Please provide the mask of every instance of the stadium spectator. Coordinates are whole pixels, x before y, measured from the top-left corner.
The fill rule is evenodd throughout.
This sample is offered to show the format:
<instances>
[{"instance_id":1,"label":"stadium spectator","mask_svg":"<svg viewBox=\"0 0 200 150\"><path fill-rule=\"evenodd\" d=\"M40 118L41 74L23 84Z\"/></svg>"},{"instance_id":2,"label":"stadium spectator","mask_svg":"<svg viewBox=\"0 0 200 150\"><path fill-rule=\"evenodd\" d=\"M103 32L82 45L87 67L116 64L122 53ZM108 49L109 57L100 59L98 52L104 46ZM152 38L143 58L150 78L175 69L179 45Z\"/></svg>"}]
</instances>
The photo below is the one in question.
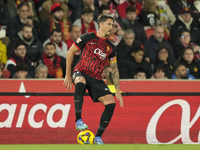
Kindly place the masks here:
<instances>
[{"instance_id":1,"label":"stadium spectator","mask_svg":"<svg viewBox=\"0 0 200 150\"><path fill-rule=\"evenodd\" d=\"M0 65L0 79L3 78L4 78L3 73L4 66L1 62Z\"/></svg>"},{"instance_id":2,"label":"stadium spectator","mask_svg":"<svg viewBox=\"0 0 200 150\"><path fill-rule=\"evenodd\" d=\"M61 8L63 9L64 17L64 19L69 20L69 10L67 5L61 0L48 0L42 4L42 7L40 13L40 17L41 21L45 21L45 20L50 18L51 14L51 9L52 5L56 4L57 3L61 4Z\"/></svg>"},{"instance_id":3,"label":"stadium spectator","mask_svg":"<svg viewBox=\"0 0 200 150\"><path fill-rule=\"evenodd\" d=\"M45 47L44 52L41 59L39 60L38 64L43 64L47 66L48 68L48 76L46 77L51 78L63 78L65 75L66 63L66 59L65 59L62 57L57 55L56 52L56 45L54 43L50 42L48 43L47 43Z\"/></svg>"},{"instance_id":4,"label":"stadium spectator","mask_svg":"<svg viewBox=\"0 0 200 150\"><path fill-rule=\"evenodd\" d=\"M29 59L28 58L26 54L26 46L24 42L22 41L18 41L15 45L15 49L11 56L11 57L6 63L5 68L10 71L11 75L11 78L15 73L15 69L17 65L21 63L26 65L27 67L28 73L33 79L34 75L34 63Z\"/></svg>"},{"instance_id":5,"label":"stadium spectator","mask_svg":"<svg viewBox=\"0 0 200 150\"><path fill-rule=\"evenodd\" d=\"M169 28L173 25L176 20L176 18L168 4L167 5L166 0L157 0L157 8L156 13L159 18L160 22L164 27Z\"/></svg>"},{"instance_id":6,"label":"stadium spectator","mask_svg":"<svg viewBox=\"0 0 200 150\"><path fill-rule=\"evenodd\" d=\"M176 62L176 64L180 64L178 63L184 64L189 74L190 74L196 78L197 79L199 79L200 77L200 63L198 61L194 60L194 52L192 48L191 47L188 47L184 48L184 49L182 53L179 57Z\"/></svg>"},{"instance_id":7,"label":"stadium spectator","mask_svg":"<svg viewBox=\"0 0 200 150\"><path fill-rule=\"evenodd\" d=\"M172 79L187 79L191 80L195 79L193 76L188 73L186 68L185 65L181 64L177 64L175 67L175 74L172 75Z\"/></svg>"},{"instance_id":8,"label":"stadium spectator","mask_svg":"<svg viewBox=\"0 0 200 150\"><path fill-rule=\"evenodd\" d=\"M99 15L99 6L94 4L94 0L84 0L81 2L77 2L76 0L76 4L72 11L72 13L70 17L71 21L73 22L78 19L81 18L81 15L84 8L88 8L92 9L94 13L93 12L93 17L95 21L96 21Z\"/></svg>"},{"instance_id":9,"label":"stadium spectator","mask_svg":"<svg viewBox=\"0 0 200 150\"><path fill-rule=\"evenodd\" d=\"M70 37L67 41L66 43L68 47L69 50L70 48L76 39L79 39L77 38L81 36L81 30L77 25L73 25L71 28L70 33Z\"/></svg>"},{"instance_id":10,"label":"stadium spectator","mask_svg":"<svg viewBox=\"0 0 200 150\"><path fill-rule=\"evenodd\" d=\"M17 15L14 17L9 19L8 23L7 24L6 33L7 35L10 39L11 40L17 36L17 34L22 28L25 24L29 24L32 27L33 33L36 37L38 35L37 30L34 26L33 21L32 19L28 17L29 13L29 10L30 8L28 4L24 2L23 2L18 5L18 15Z\"/></svg>"},{"instance_id":11,"label":"stadium spectator","mask_svg":"<svg viewBox=\"0 0 200 150\"><path fill-rule=\"evenodd\" d=\"M145 44L146 40L147 42L147 37L145 32L144 29L143 25L142 25L139 23L138 22L136 18L137 17L136 13L136 9L133 7L128 7L126 10L126 19L123 20L124 24L124 27L126 30L129 29L133 30L135 34L135 39L141 42L143 43L141 44Z\"/></svg>"},{"instance_id":12,"label":"stadium spectator","mask_svg":"<svg viewBox=\"0 0 200 150\"><path fill-rule=\"evenodd\" d=\"M5 30L1 29L0 32L0 63L4 64L5 65L7 61L7 48L5 44L3 44L2 39L5 38Z\"/></svg>"},{"instance_id":13,"label":"stadium spectator","mask_svg":"<svg viewBox=\"0 0 200 150\"><path fill-rule=\"evenodd\" d=\"M94 13L92 9L91 8L87 8L87 7L83 9L82 13L81 18L78 19L72 24L78 26L80 29L81 27L81 32L82 34L87 33L98 31L98 25L96 21L93 21L93 13Z\"/></svg>"},{"instance_id":14,"label":"stadium spectator","mask_svg":"<svg viewBox=\"0 0 200 150\"><path fill-rule=\"evenodd\" d=\"M62 7L61 9L61 4L57 3L51 6L51 17L48 19L47 19L41 23L40 32L40 36L41 42L43 42L47 40L50 36L50 34L53 29L57 29L62 31L63 41L65 42L69 39L70 35L69 31L70 27L70 23L64 18L64 13Z\"/></svg>"},{"instance_id":15,"label":"stadium spectator","mask_svg":"<svg viewBox=\"0 0 200 150\"><path fill-rule=\"evenodd\" d=\"M123 32L121 25L122 27L122 23L119 19L115 18L115 20L114 25L112 29L111 34L108 39L112 42L115 46L118 45L121 40L123 35L124 35L124 30ZM106 15L110 15L111 13L109 5L102 5L100 9L100 14Z\"/></svg>"},{"instance_id":16,"label":"stadium spectator","mask_svg":"<svg viewBox=\"0 0 200 150\"><path fill-rule=\"evenodd\" d=\"M56 46L56 54L65 58L66 58L66 54L68 50L67 44L66 43L62 41L62 34L61 30L55 29L53 30L52 30L50 38L48 39L43 43L43 47L45 47L46 44L50 42L53 42Z\"/></svg>"},{"instance_id":17,"label":"stadium spectator","mask_svg":"<svg viewBox=\"0 0 200 150\"><path fill-rule=\"evenodd\" d=\"M182 32L179 38L179 41L177 43L173 43L174 52L176 59L180 56L183 51L184 47L189 47L193 48L195 54L194 59L196 59L194 60L199 59L199 54L200 46L195 44L195 43L191 41L191 36L189 31L187 30L186 30Z\"/></svg>"},{"instance_id":18,"label":"stadium spectator","mask_svg":"<svg viewBox=\"0 0 200 150\"><path fill-rule=\"evenodd\" d=\"M157 26L154 31L154 33L147 41L144 47L145 49L145 56L150 58L152 62L153 61L154 61L156 56L156 52L159 46L161 45L165 45L169 48L170 52L170 54L169 58L172 63L176 62L175 61L175 58L173 49L171 45L164 37L164 28L161 26Z\"/></svg>"},{"instance_id":19,"label":"stadium spectator","mask_svg":"<svg viewBox=\"0 0 200 150\"><path fill-rule=\"evenodd\" d=\"M168 79L165 75L165 69L163 65L158 65L154 67L154 71L152 76L151 79Z\"/></svg>"},{"instance_id":20,"label":"stadium spectator","mask_svg":"<svg viewBox=\"0 0 200 150\"><path fill-rule=\"evenodd\" d=\"M11 77L13 78L22 79L31 78L28 73L27 66L24 64L20 63L19 65L18 63L15 69L15 74Z\"/></svg>"},{"instance_id":21,"label":"stadium spectator","mask_svg":"<svg viewBox=\"0 0 200 150\"><path fill-rule=\"evenodd\" d=\"M117 10L119 14L120 17L122 18L126 18L126 11L125 11L127 7L131 6L132 7L136 8L136 11L137 17L140 13L142 8L142 3L137 1L138 0L119 0L121 1L116 0L114 1L118 4L117 6Z\"/></svg>"},{"instance_id":22,"label":"stadium spectator","mask_svg":"<svg viewBox=\"0 0 200 150\"><path fill-rule=\"evenodd\" d=\"M137 68L134 75L134 79L146 79L146 71L142 68Z\"/></svg>"},{"instance_id":23,"label":"stadium spectator","mask_svg":"<svg viewBox=\"0 0 200 150\"><path fill-rule=\"evenodd\" d=\"M26 24L26 26L25 24L20 32L19 31L16 38L12 40L11 41L8 46L8 50L7 54L10 59L10 57L11 55L15 49L15 47L14 47L16 43L20 40L21 40L25 43L26 47L26 52L27 56L32 62L36 62L42 55L44 51L42 44L39 39L35 36L33 35L32 31L32 27L30 25Z\"/></svg>"},{"instance_id":24,"label":"stadium spectator","mask_svg":"<svg viewBox=\"0 0 200 150\"><path fill-rule=\"evenodd\" d=\"M156 26L157 25L158 17L155 12L156 12L156 6L157 4L155 0L144 0L144 4L143 8L140 13L138 17L139 17L139 22L143 25L145 29Z\"/></svg>"},{"instance_id":25,"label":"stadium spectator","mask_svg":"<svg viewBox=\"0 0 200 150\"><path fill-rule=\"evenodd\" d=\"M156 55L156 57L155 61L154 66L161 65L164 67L165 75L167 78L171 78L174 72L173 62L170 61L170 57L169 57L171 53L168 47L164 45L161 45L157 50Z\"/></svg>"},{"instance_id":26,"label":"stadium spectator","mask_svg":"<svg viewBox=\"0 0 200 150\"><path fill-rule=\"evenodd\" d=\"M0 0L0 29L2 25L3 26L6 26L9 18L9 12L7 6L3 1L4 0Z\"/></svg>"},{"instance_id":27,"label":"stadium spectator","mask_svg":"<svg viewBox=\"0 0 200 150\"><path fill-rule=\"evenodd\" d=\"M192 16L196 18L198 18L199 13L198 10L190 0L178 0L174 1L172 0L168 0L170 6L172 10L172 11L177 18L178 18L179 13L181 10L182 9L185 7L189 8L191 11Z\"/></svg>"},{"instance_id":28,"label":"stadium spectator","mask_svg":"<svg viewBox=\"0 0 200 150\"><path fill-rule=\"evenodd\" d=\"M35 78L42 79L46 79L48 74L48 69L46 65L41 64L37 66L35 70Z\"/></svg>"},{"instance_id":29,"label":"stadium spectator","mask_svg":"<svg viewBox=\"0 0 200 150\"><path fill-rule=\"evenodd\" d=\"M200 45L200 31L198 26L198 22L196 21L191 17L191 13L190 9L186 8L182 8L178 17L178 18L172 27L170 33L171 31L171 38L172 42L177 43L178 43L180 35L183 31L188 30L190 33L191 37L191 41L192 41L198 45Z\"/></svg>"},{"instance_id":30,"label":"stadium spectator","mask_svg":"<svg viewBox=\"0 0 200 150\"><path fill-rule=\"evenodd\" d=\"M109 5L111 13L110 15L114 18L118 18L119 16L117 9L114 3L110 0L99 0L99 7L101 7L103 5Z\"/></svg>"},{"instance_id":31,"label":"stadium spectator","mask_svg":"<svg viewBox=\"0 0 200 150\"><path fill-rule=\"evenodd\" d=\"M17 9L21 2L22 3L26 3L29 7L29 9L27 13L28 13L28 17L32 18L32 20L34 20L36 24L39 24L40 21L35 8L35 2L34 4L33 0L8 0L7 6L8 6L9 13L10 17L11 18L15 17L18 12L18 9Z\"/></svg>"},{"instance_id":32,"label":"stadium spectator","mask_svg":"<svg viewBox=\"0 0 200 150\"><path fill-rule=\"evenodd\" d=\"M118 61L128 53L130 52L133 47L137 47L141 46L140 41L139 43L136 39L135 41L135 34L131 29L127 29L129 30L126 30L122 40L121 41L117 46L116 51L117 49L117 57L118 55L117 59Z\"/></svg>"},{"instance_id":33,"label":"stadium spectator","mask_svg":"<svg viewBox=\"0 0 200 150\"><path fill-rule=\"evenodd\" d=\"M137 68L141 68L145 69L147 78L150 78L152 74L151 64L146 61L143 57L144 53L142 48L140 47L133 47L131 50L131 52L125 55L118 63L119 72L121 80L122 79L133 78Z\"/></svg>"}]
</instances>

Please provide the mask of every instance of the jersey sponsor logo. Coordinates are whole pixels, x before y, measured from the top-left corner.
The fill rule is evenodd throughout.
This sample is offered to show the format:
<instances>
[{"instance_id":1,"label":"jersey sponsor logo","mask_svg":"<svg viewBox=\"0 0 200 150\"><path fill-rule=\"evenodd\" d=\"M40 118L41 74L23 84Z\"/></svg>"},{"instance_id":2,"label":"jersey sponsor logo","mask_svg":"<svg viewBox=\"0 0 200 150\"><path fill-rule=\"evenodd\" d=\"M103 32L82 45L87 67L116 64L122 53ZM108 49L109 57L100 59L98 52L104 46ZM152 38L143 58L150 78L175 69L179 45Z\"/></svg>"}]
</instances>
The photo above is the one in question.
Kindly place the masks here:
<instances>
[{"instance_id":1,"label":"jersey sponsor logo","mask_svg":"<svg viewBox=\"0 0 200 150\"><path fill-rule=\"evenodd\" d=\"M82 41L81 38L78 38L76 42L77 43L81 42Z\"/></svg>"},{"instance_id":2,"label":"jersey sponsor logo","mask_svg":"<svg viewBox=\"0 0 200 150\"><path fill-rule=\"evenodd\" d=\"M104 51L98 48L97 47L94 51L95 54L99 55L101 59L105 60L107 55L104 53L102 52Z\"/></svg>"}]
</instances>

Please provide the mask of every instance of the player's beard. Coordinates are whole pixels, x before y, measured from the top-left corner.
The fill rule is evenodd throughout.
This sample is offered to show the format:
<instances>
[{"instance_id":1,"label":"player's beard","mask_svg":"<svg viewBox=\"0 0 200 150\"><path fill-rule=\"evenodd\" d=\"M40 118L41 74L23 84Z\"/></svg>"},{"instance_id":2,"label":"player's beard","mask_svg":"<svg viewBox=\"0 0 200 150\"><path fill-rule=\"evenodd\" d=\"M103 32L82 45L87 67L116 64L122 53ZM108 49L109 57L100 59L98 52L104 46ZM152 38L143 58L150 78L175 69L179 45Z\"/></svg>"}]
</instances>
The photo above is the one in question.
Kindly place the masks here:
<instances>
[{"instance_id":1,"label":"player's beard","mask_svg":"<svg viewBox=\"0 0 200 150\"><path fill-rule=\"evenodd\" d=\"M54 57L54 54L46 54L46 56L50 59Z\"/></svg>"}]
</instances>

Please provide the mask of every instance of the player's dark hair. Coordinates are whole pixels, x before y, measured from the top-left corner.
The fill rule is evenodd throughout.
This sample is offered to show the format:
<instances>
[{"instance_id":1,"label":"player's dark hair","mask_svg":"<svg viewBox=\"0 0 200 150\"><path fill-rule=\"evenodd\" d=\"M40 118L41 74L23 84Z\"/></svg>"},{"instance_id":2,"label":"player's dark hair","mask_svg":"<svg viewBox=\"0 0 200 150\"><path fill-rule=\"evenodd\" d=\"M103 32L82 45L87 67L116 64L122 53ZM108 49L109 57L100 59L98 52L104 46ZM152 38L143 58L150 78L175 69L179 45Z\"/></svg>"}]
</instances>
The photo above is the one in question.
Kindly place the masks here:
<instances>
[{"instance_id":1,"label":"player's dark hair","mask_svg":"<svg viewBox=\"0 0 200 150\"><path fill-rule=\"evenodd\" d=\"M142 47L138 46L135 46L131 49L130 53L138 53L140 51L144 51Z\"/></svg>"},{"instance_id":2,"label":"player's dark hair","mask_svg":"<svg viewBox=\"0 0 200 150\"><path fill-rule=\"evenodd\" d=\"M29 3L23 2L22 2L18 5L17 9L19 10L24 6L28 6L26 7L30 8L28 4Z\"/></svg>"},{"instance_id":3,"label":"player's dark hair","mask_svg":"<svg viewBox=\"0 0 200 150\"><path fill-rule=\"evenodd\" d=\"M136 9L134 7L130 6L126 8L126 14L129 12L136 12Z\"/></svg>"},{"instance_id":4,"label":"player's dark hair","mask_svg":"<svg viewBox=\"0 0 200 150\"><path fill-rule=\"evenodd\" d=\"M115 22L113 17L108 15L100 15L98 18L98 23L104 22L108 19L112 19L113 21L114 22Z\"/></svg>"},{"instance_id":5,"label":"player's dark hair","mask_svg":"<svg viewBox=\"0 0 200 150\"><path fill-rule=\"evenodd\" d=\"M143 68L136 68L135 72L134 70L134 75L137 75L139 73L145 73L146 75L146 70Z\"/></svg>"},{"instance_id":6,"label":"player's dark hair","mask_svg":"<svg viewBox=\"0 0 200 150\"><path fill-rule=\"evenodd\" d=\"M17 64L17 66L15 68L15 72L24 71L28 71L27 68L28 67L24 64L20 63L21 64Z\"/></svg>"},{"instance_id":7,"label":"player's dark hair","mask_svg":"<svg viewBox=\"0 0 200 150\"><path fill-rule=\"evenodd\" d=\"M48 45L51 46L53 45L56 50L56 46L53 42L49 42L45 45L45 49Z\"/></svg>"},{"instance_id":8,"label":"player's dark hair","mask_svg":"<svg viewBox=\"0 0 200 150\"><path fill-rule=\"evenodd\" d=\"M15 49L16 49L20 46L22 45L26 47L26 44L21 40L17 41L17 43L15 45Z\"/></svg>"},{"instance_id":9,"label":"player's dark hair","mask_svg":"<svg viewBox=\"0 0 200 150\"><path fill-rule=\"evenodd\" d=\"M105 10L110 10L110 9L109 5L102 5L99 9L99 13L102 14L102 11Z\"/></svg>"},{"instance_id":10,"label":"player's dark hair","mask_svg":"<svg viewBox=\"0 0 200 150\"><path fill-rule=\"evenodd\" d=\"M52 36L54 32L61 33L62 34L61 30L57 28L56 28L52 30L50 35Z\"/></svg>"},{"instance_id":11,"label":"player's dark hair","mask_svg":"<svg viewBox=\"0 0 200 150\"><path fill-rule=\"evenodd\" d=\"M87 7L85 7L82 11L82 15L85 14L87 14L94 13L94 12L91 8Z\"/></svg>"}]
</instances>

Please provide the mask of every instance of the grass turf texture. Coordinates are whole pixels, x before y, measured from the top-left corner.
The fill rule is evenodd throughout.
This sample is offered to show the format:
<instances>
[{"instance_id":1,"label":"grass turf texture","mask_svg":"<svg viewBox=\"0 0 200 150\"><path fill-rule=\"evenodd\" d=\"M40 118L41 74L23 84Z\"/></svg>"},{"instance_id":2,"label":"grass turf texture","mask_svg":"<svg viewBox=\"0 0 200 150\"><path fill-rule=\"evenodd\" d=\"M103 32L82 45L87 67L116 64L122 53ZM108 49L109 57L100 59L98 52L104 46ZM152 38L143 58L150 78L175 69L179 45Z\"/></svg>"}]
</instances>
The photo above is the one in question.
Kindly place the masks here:
<instances>
[{"instance_id":1,"label":"grass turf texture","mask_svg":"<svg viewBox=\"0 0 200 150\"><path fill-rule=\"evenodd\" d=\"M157 145L139 144L115 144L97 145L85 145L71 144L55 145L51 144L53 145L0 145L0 150L103 150L113 150L111 149L118 150L200 150L200 145L185 145L181 144L165 145Z\"/></svg>"}]
</instances>

